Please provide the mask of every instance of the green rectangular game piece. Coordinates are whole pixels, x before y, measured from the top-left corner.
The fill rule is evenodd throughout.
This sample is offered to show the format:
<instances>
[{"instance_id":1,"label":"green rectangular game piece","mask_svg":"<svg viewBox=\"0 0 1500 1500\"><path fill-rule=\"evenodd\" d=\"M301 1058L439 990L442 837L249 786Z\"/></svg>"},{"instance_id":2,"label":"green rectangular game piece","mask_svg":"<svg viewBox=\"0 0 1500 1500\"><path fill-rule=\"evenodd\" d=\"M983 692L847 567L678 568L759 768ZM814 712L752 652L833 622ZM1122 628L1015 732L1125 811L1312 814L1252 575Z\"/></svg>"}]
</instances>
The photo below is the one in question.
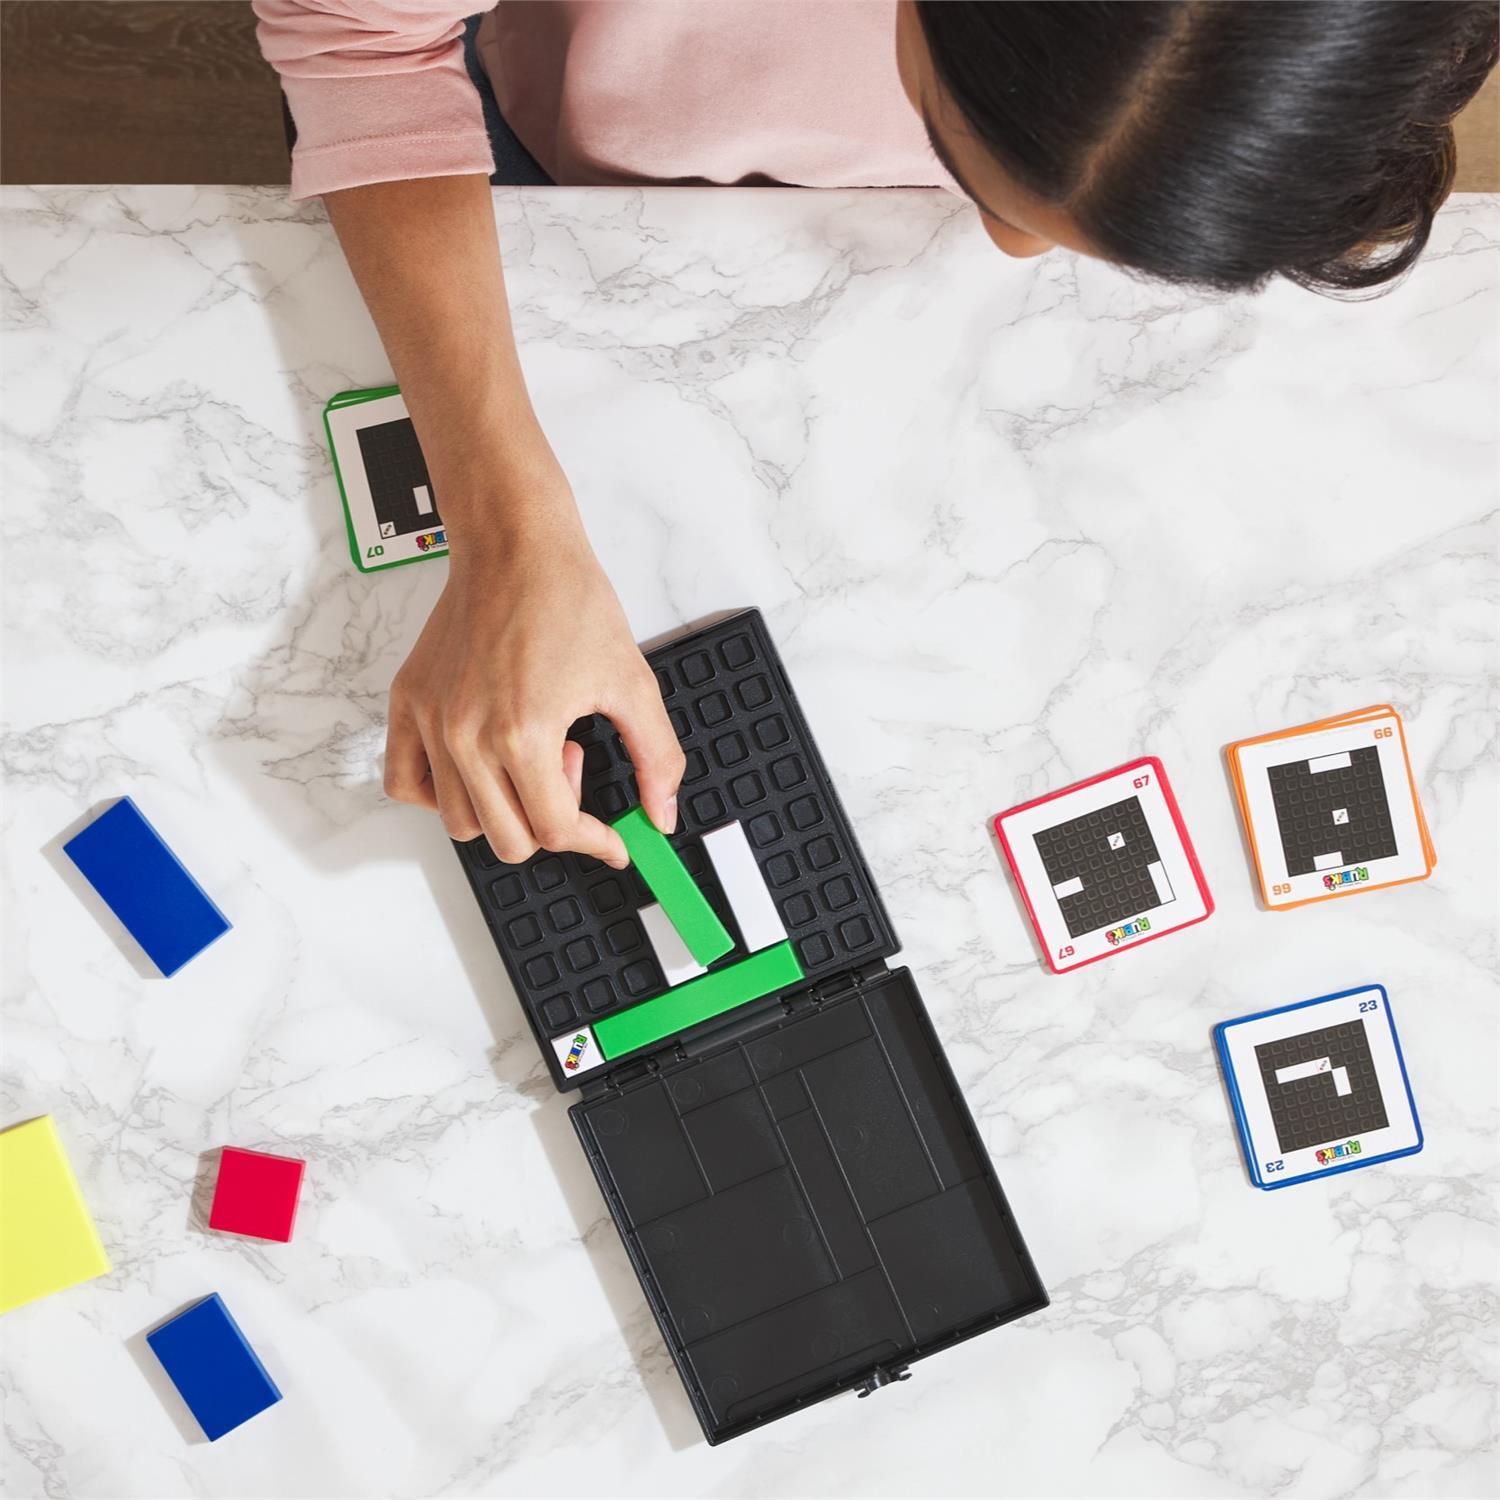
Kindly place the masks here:
<instances>
[{"instance_id":1,"label":"green rectangular game piece","mask_svg":"<svg viewBox=\"0 0 1500 1500\"><path fill-rule=\"evenodd\" d=\"M625 843L630 859L697 963L706 965L732 950L732 939L665 836L652 823L642 807L637 806L612 824Z\"/></svg>"},{"instance_id":2,"label":"green rectangular game piece","mask_svg":"<svg viewBox=\"0 0 1500 1500\"><path fill-rule=\"evenodd\" d=\"M731 965L685 982L660 996L594 1023L594 1034L604 1058L611 1059L679 1033L693 1025L774 992L805 977L790 943L782 942Z\"/></svg>"}]
</instances>

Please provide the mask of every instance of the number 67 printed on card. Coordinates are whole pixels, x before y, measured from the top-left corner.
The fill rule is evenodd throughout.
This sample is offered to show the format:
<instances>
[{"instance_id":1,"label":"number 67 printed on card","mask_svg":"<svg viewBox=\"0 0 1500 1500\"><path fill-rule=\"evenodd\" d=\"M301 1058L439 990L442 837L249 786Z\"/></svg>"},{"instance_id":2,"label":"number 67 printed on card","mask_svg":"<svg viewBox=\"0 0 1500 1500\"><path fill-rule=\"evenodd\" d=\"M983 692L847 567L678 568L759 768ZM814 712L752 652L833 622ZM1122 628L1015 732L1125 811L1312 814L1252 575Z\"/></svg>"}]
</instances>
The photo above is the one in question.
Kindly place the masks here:
<instances>
[{"instance_id":1,"label":"number 67 printed on card","mask_svg":"<svg viewBox=\"0 0 1500 1500\"><path fill-rule=\"evenodd\" d=\"M1011 809L995 818L994 826L1051 970L1062 973L1206 919L1213 910L1212 899L1160 760L1147 757Z\"/></svg>"},{"instance_id":2,"label":"number 67 printed on card","mask_svg":"<svg viewBox=\"0 0 1500 1500\"><path fill-rule=\"evenodd\" d=\"M1436 856L1417 794L1400 717L1388 704L1233 743L1225 751L1266 907L1280 909L1426 878L1435 866Z\"/></svg>"}]
</instances>

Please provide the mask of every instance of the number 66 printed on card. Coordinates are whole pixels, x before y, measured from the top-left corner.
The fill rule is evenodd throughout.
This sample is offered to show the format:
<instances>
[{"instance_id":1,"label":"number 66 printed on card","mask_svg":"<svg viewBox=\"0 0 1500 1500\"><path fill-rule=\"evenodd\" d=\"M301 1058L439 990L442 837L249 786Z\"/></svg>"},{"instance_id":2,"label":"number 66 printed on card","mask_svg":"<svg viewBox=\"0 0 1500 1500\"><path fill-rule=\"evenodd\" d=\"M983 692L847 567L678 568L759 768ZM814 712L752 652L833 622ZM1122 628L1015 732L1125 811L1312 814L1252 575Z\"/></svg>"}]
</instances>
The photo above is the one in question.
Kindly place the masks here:
<instances>
[{"instance_id":1,"label":"number 66 printed on card","mask_svg":"<svg viewBox=\"0 0 1500 1500\"><path fill-rule=\"evenodd\" d=\"M1143 758L1001 813L993 823L1051 970L1062 973L1206 919L1214 905L1160 760Z\"/></svg>"}]
</instances>

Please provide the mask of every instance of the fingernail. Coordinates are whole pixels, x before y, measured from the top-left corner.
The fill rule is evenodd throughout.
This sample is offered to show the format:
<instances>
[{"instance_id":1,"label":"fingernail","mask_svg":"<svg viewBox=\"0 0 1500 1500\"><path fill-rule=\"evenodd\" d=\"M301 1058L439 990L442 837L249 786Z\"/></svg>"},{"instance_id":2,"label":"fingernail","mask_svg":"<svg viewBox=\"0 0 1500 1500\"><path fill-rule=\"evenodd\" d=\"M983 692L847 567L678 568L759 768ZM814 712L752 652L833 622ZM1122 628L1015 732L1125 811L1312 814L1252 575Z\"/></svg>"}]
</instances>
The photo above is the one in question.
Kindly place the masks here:
<instances>
[{"instance_id":1,"label":"fingernail","mask_svg":"<svg viewBox=\"0 0 1500 1500\"><path fill-rule=\"evenodd\" d=\"M674 795L667 800L664 810L666 824L664 832L670 835L676 831L678 818L678 798Z\"/></svg>"}]
</instances>

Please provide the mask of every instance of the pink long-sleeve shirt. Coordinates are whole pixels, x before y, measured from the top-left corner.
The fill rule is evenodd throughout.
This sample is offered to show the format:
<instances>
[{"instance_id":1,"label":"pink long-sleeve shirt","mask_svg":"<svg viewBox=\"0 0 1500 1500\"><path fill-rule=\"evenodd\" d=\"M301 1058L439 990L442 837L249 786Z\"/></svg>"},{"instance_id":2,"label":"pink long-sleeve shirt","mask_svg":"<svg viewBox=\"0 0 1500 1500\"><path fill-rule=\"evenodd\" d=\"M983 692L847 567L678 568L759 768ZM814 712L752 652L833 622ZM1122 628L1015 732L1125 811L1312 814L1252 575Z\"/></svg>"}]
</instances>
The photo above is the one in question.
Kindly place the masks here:
<instances>
[{"instance_id":1,"label":"pink long-sleeve shirt","mask_svg":"<svg viewBox=\"0 0 1500 1500\"><path fill-rule=\"evenodd\" d=\"M646 182L783 183L811 186L951 185L901 87L895 62L895 0L501 0L482 22L477 49L508 124L550 177L563 184ZM280 74L298 130L291 189L298 199L371 182L491 171L491 159L479 97L464 69L461 22L476 7L439 0L255 0L262 49Z\"/></svg>"}]
</instances>

